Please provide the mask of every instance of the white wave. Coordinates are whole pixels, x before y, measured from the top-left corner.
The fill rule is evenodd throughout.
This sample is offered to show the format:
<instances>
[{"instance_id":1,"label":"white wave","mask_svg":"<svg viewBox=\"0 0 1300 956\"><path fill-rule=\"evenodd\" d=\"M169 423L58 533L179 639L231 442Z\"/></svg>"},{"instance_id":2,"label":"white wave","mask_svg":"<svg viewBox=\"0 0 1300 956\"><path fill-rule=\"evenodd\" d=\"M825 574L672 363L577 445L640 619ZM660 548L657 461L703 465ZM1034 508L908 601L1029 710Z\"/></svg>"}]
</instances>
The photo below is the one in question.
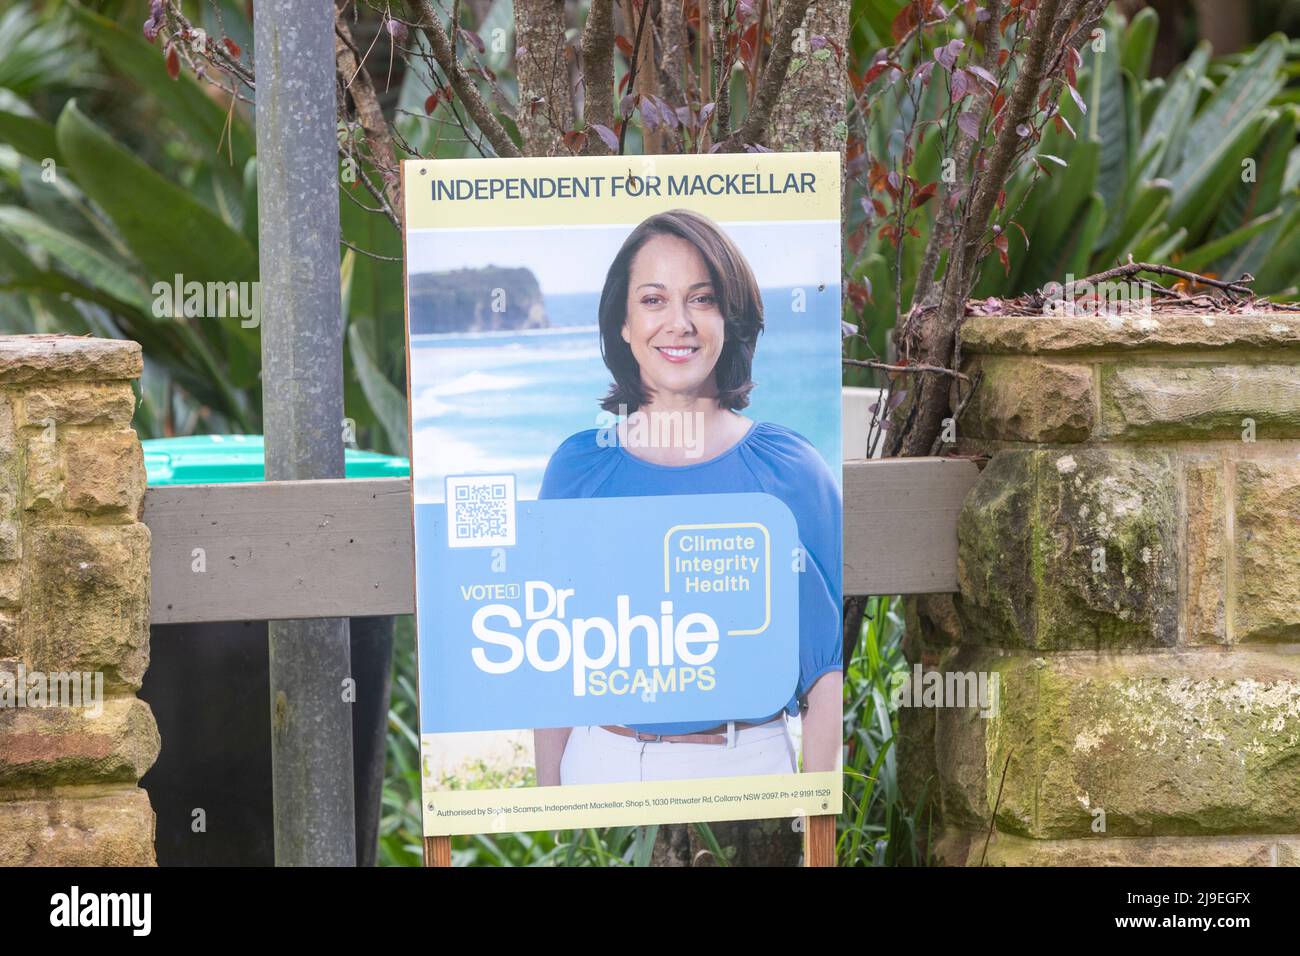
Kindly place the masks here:
<instances>
[{"instance_id":1,"label":"white wave","mask_svg":"<svg viewBox=\"0 0 1300 956\"><path fill-rule=\"evenodd\" d=\"M476 370L459 376L447 382L426 386L432 395L440 397L488 392L510 391L519 389L529 383L529 379L521 376L498 375Z\"/></svg>"}]
</instances>

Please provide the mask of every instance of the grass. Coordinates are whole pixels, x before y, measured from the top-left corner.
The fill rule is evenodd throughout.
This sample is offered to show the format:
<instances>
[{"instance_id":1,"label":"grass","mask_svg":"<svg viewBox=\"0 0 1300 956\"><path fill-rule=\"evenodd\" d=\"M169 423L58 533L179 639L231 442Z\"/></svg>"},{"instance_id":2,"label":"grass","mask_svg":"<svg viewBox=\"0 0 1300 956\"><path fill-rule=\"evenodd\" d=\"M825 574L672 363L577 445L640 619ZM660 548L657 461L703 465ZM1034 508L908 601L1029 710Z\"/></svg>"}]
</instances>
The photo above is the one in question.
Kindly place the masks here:
<instances>
[{"instance_id":1,"label":"grass","mask_svg":"<svg viewBox=\"0 0 1300 956\"><path fill-rule=\"evenodd\" d=\"M844 811L838 821L837 856L840 866L918 865L916 808L905 807L898 785L896 752L897 719L890 702L891 675L908 667L900 649L903 629L897 598L872 598L868 603L862 634L846 675L844 729L846 745ZM414 632L411 618L399 618L395 634L393 691L389 714L388 749L380 830L379 865L420 866L423 858L420 813L420 773ZM452 837L453 866L648 866L658 827L651 826L472 835ZM465 768L450 786L472 788L532 786L532 768L503 771L481 764ZM727 858L707 824L694 824L700 842L711 849L717 863Z\"/></svg>"}]
</instances>

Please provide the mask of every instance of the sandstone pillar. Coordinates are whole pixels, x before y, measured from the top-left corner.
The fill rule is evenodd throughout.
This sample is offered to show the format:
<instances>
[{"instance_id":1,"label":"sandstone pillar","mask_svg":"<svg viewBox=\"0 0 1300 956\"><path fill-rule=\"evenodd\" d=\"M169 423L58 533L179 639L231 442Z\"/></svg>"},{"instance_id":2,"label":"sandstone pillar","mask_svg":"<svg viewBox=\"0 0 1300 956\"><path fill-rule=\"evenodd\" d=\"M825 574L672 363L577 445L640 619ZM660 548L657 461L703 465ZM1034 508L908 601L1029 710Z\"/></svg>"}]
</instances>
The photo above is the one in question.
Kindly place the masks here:
<instances>
[{"instance_id":1,"label":"sandstone pillar","mask_svg":"<svg viewBox=\"0 0 1300 956\"><path fill-rule=\"evenodd\" d=\"M966 372L982 371L984 383L957 426L961 451L992 455L958 522L960 595L908 601L908 658L940 672L997 674L1001 692L996 716L981 717L973 707L900 708L904 787L914 798L926 789L936 814L931 844L941 863L1300 865L1300 315L1155 314L1139 317L973 317L962 329Z\"/></svg>"},{"instance_id":2,"label":"sandstone pillar","mask_svg":"<svg viewBox=\"0 0 1300 956\"><path fill-rule=\"evenodd\" d=\"M137 781L156 759L160 744L151 710L135 696L148 663L149 531L139 520L145 484L141 447L130 425L135 405L132 384L143 368L140 346L132 342L63 336L0 336L0 863L7 865L152 865L154 814Z\"/></svg>"}]
</instances>

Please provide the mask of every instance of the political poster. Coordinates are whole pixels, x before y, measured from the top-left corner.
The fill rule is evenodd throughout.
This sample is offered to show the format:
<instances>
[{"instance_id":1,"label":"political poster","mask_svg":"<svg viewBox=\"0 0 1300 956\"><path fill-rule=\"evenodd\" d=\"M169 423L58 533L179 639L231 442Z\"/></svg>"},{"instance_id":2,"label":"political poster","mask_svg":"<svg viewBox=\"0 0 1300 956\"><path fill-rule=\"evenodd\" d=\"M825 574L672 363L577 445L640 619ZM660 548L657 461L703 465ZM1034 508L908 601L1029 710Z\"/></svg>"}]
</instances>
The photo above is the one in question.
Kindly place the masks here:
<instances>
[{"instance_id":1,"label":"political poster","mask_svg":"<svg viewBox=\"0 0 1300 956\"><path fill-rule=\"evenodd\" d=\"M425 835L831 814L841 810L842 647L840 169L837 153L755 153L735 155L416 161L404 163L406 281L423 805Z\"/></svg>"}]
</instances>

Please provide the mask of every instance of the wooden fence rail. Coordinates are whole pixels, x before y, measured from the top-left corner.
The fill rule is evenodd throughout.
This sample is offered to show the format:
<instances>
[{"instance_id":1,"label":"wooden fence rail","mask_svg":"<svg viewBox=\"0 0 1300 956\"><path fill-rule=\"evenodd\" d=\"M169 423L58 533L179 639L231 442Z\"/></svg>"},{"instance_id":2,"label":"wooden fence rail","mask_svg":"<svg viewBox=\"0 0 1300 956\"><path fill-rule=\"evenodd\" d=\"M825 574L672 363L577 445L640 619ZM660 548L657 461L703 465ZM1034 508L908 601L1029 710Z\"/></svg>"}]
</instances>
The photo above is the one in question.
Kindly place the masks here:
<instances>
[{"instance_id":1,"label":"wooden fence rail","mask_svg":"<svg viewBox=\"0 0 1300 956\"><path fill-rule=\"evenodd\" d=\"M143 517L152 534L152 624L411 614L415 606L410 485L407 479L351 479L164 487L148 489ZM963 499L979 473L969 459L852 460L844 464L844 585L846 594L914 594L956 591L956 519Z\"/></svg>"}]
</instances>

